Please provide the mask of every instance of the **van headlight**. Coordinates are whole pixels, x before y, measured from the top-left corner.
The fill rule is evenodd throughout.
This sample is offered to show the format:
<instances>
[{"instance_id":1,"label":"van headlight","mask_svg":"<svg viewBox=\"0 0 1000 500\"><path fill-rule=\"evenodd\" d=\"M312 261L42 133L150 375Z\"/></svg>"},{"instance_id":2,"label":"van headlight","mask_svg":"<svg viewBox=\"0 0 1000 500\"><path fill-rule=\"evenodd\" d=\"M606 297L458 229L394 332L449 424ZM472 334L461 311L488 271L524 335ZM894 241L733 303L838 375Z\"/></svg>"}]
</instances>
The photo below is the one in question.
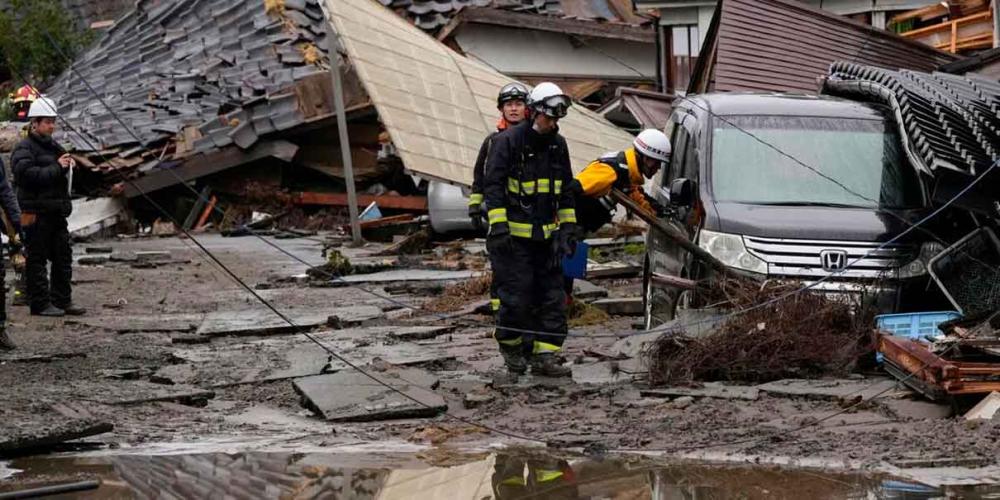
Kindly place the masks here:
<instances>
[{"instance_id":1,"label":"van headlight","mask_svg":"<svg viewBox=\"0 0 1000 500\"><path fill-rule=\"evenodd\" d=\"M930 260L945 250L944 244L936 242L928 242L921 245L920 251L917 258L899 268L899 279L905 279L921 277L928 273Z\"/></svg>"},{"instance_id":2,"label":"van headlight","mask_svg":"<svg viewBox=\"0 0 1000 500\"><path fill-rule=\"evenodd\" d=\"M750 272L762 274L767 274L767 263L761 259L749 253L746 248L742 236L705 230L701 230L698 245L726 266Z\"/></svg>"}]
</instances>

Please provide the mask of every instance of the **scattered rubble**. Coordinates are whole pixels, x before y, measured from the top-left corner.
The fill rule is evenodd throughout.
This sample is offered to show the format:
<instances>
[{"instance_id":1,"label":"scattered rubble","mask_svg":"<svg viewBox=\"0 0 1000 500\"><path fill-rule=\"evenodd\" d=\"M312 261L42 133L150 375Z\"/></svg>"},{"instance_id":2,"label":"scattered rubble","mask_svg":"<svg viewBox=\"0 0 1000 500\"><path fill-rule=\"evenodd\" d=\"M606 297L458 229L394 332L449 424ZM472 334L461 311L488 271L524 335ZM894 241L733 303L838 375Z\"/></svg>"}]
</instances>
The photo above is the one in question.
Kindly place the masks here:
<instances>
[{"instance_id":1,"label":"scattered rubble","mask_svg":"<svg viewBox=\"0 0 1000 500\"><path fill-rule=\"evenodd\" d=\"M745 311L721 324L715 332L699 338L689 336L680 331L668 332L646 347L644 355L650 369L650 381L655 384L682 384L694 381L736 381L763 382L788 377L843 375L849 373L862 355L873 351L870 329L874 322L872 313L864 310L852 313L850 304L831 300L823 295L807 291L773 302L775 298L783 297L800 288L800 284L767 282L760 284L747 280L724 279L717 282L715 289L719 299L726 301L733 311Z\"/></svg>"}]
</instances>

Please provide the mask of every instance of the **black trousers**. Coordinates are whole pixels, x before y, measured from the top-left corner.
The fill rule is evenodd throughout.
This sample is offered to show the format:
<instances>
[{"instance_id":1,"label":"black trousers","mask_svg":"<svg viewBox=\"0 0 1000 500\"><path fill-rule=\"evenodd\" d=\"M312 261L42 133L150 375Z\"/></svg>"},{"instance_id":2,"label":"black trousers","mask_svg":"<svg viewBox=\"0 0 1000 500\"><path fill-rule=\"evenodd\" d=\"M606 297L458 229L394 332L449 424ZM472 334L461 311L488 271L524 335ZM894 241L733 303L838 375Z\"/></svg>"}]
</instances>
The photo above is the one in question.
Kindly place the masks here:
<instances>
[{"instance_id":1,"label":"black trousers","mask_svg":"<svg viewBox=\"0 0 1000 500\"><path fill-rule=\"evenodd\" d=\"M66 218L58 215L38 214L33 222L25 227L25 238L27 291L32 312L39 312L50 304L63 308L71 304L72 255L71 242ZM47 268L51 262L51 273Z\"/></svg>"},{"instance_id":2,"label":"black trousers","mask_svg":"<svg viewBox=\"0 0 1000 500\"><path fill-rule=\"evenodd\" d=\"M497 294L500 300L495 337L502 346L520 346L527 355L559 351L565 340L568 330L561 264L552 265L552 244L547 241L534 241L514 236L511 251L490 254ZM505 327L553 333L558 335L533 334L505 329Z\"/></svg>"}]
</instances>

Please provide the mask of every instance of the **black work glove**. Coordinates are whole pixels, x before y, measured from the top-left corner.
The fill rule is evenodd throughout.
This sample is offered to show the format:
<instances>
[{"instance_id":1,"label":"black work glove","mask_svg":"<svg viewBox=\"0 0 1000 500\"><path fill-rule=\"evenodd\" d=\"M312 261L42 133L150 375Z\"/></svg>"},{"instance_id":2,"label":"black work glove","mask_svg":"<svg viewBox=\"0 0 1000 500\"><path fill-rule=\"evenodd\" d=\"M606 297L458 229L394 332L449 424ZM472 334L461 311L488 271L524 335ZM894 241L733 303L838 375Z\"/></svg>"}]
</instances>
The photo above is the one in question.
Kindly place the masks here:
<instances>
[{"instance_id":1,"label":"black work glove","mask_svg":"<svg viewBox=\"0 0 1000 500\"><path fill-rule=\"evenodd\" d=\"M485 228L484 219L483 206L480 204L470 204L468 207L468 214L472 222L473 226L476 230L481 230Z\"/></svg>"},{"instance_id":2,"label":"black work glove","mask_svg":"<svg viewBox=\"0 0 1000 500\"><path fill-rule=\"evenodd\" d=\"M513 246L512 237L508 230L503 230L497 231L493 228L487 238L487 252L492 255L510 255L513 251Z\"/></svg>"},{"instance_id":3,"label":"black work glove","mask_svg":"<svg viewBox=\"0 0 1000 500\"><path fill-rule=\"evenodd\" d=\"M555 268L561 265L564 258L571 258L575 255L580 236L578 225L571 223L563 223L557 231L552 235L552 247L550 267Z\"/></svg>"},{"instance_id":4,"label":"black work glove","mask_svg":"<svg viewBox=\"0 0 1000 500\"><path fill-rule=\"evenodd\" d=\"M572 258L576 254L577 245L580 240L580 235L579 226L574 223L562 223L557 234L557 238L559 242L559 247L560 259L564 257Z\"/></svg>"}]
</instances>

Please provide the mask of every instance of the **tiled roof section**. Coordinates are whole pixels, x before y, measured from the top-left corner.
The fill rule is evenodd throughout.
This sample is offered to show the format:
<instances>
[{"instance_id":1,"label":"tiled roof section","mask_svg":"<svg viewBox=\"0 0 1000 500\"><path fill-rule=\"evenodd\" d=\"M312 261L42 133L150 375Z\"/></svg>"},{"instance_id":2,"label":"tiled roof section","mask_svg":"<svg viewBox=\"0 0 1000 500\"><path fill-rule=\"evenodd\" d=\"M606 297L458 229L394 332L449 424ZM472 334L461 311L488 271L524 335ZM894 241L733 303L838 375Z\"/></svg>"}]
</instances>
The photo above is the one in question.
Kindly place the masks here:
<instances>
[{"instance_id":1,"label":"tiled roof section","mask_svg":"<svg viewBox=\"0 0 1000 500\"><path fill-rule=\"evenodd\" d=\"M469 186L473 181L472 167L484 136L494 129L497 117L496 91L512 80L491 67L457 53L390 11L369 0L325 0L341 43L408 170L424 177ZM617 149L631 142L633 137L583 106L571 106L567 116L559 121L560 132L567 141L571 163L578 170L605 152Z\"/></svg>"},{"instance_id":2,"label":"tiled roof section","mask_svg":"<svg viewBox=\"0 0 1000 500\"><path fill-rule=\"evenodd\" d=\"M194 152L207 152L233 143L245 148L254 143L259 135L291 128L306 121L291 90L295 83L317 73L326 73L326 22L317 0L285 0L283 12L265 12L265 3L260 0L236 0L224 2L209 0L140 0L97 44L75 60L73 69L64 73L46 93L55 99L62 113L99 148L121 148L124 155L138 143L89 90L77 72L95 88L105 102L140 136L142 146L159 145L182 134L185 128L197 128L198 133L186 133ZM79 151L92 150L76 133L64 137Z\"/></svg>"},{"instance_id":3,"label":"tiled roof section","mask_svg":"<svg viewBox=\"0 0 1000 500\"><path fill-rule=\"evenodd\" d=\"M630 0L378 0L384 5L409 19L417 26L426 31L434 32L446 25L463 7L488 7L555 17L637 25L648 24L649 19L635 14Z\"/></svg>"}]
</instances>

